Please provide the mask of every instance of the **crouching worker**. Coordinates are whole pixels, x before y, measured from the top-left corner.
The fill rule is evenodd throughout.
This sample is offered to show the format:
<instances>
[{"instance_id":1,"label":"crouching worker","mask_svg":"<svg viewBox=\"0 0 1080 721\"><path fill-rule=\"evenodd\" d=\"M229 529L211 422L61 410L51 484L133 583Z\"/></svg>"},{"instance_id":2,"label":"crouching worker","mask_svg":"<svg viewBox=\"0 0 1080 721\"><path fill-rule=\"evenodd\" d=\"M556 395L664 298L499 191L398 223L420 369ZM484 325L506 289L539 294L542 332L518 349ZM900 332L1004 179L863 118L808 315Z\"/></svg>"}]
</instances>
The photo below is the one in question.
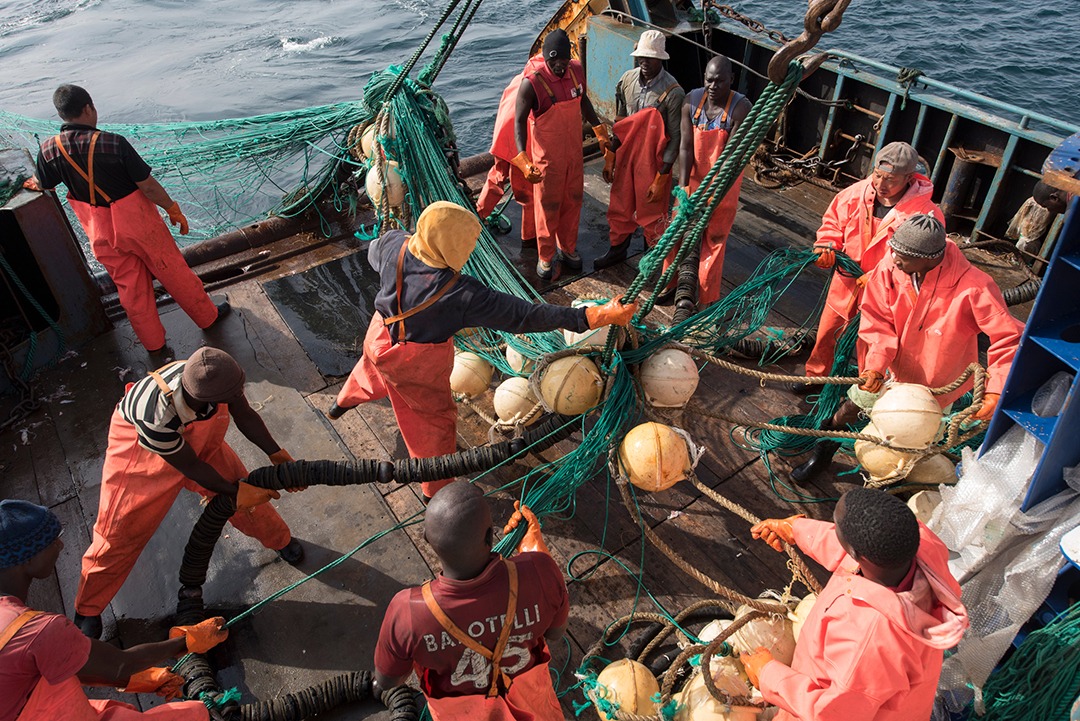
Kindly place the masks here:
<instances>
[{"instance_id":1,"label":"crouching worker","mask_svg":"<svg viewBox=\"0 0 1080 721\"><path fill-rule=\"evenodd\" d=\"M860 361L860 386L849 388L848 398L831 419L828 428L841 429L856 422L861 411L869 411L883 390L886 377L898 383L914 383L936 389L955 381L971 363L979 362L978 337L981 332L991 339L987 353L988 377L982 406L971 419L990 421L1006 380L1023 330L1023 324L1012 316L994 279L971 264L956 244L947 240L944 225L932 215L915 214L902 223L888 241L889 253L868 276L862 301L857 354ZM797 483L808 481L827 467L840 444L825 439L816 443L812 457L792 471L791 478ZM950 393L935 396L945 413L973 385L971 378Z\"/></svg>"},{"instance_id":2,"label":"crouching worker","mask_svg":"<svg viewBox=\"0 0 1080 721\"><path fill-rule=\"evenodd\" d=\"M389 397L403 439L412 458L424 458L455 453L457 409L451 393L450 378L454 358L453 335L464 328L479 327L514 333L542 332L563 328L578 332L611 324L626 325L636 312L637 304L624 305L616 300L605 305L582 309L535 303L492 290L475 277L460 274L480 235L481 225L475 213L451 202L439 201L427 206L418 219L415 234L394 229L372 242L368 253L369 263L380 273L380 287L374 302L375 311L365 337L363 355L344 384L328 414L334 420L361 403ZM453 479L422 483L423 496L428 499Z\"/></svg>"},{"instance_id":3,"label":"crouching worker","mask_svg":"<svg viewBox=\"0 0 1080 721\"><path fill-rule=\"evenodd\" d=\"M519 554L511 560L492 553L493 535L491 510L481 490L465 481L457 481L441 490L427 508L424 536L440 559L443 573L423 586L400 591L391 601L383 621L375 651L375 695L403 683L415 669L434 721L562 721L563 717L548 670L548 642L559 640L565 632L569 609L568 593L561 573L544 546L535 517L524 507L511 520L512 526L525 519L530 525Z\"/></svg>"},{"instance_id":4,"label":"crouching worker","mask_svg":"<svg viewBox=\"0 0 1080 721\"><path fill-rule=\"evenodd\" d=\"M293 460L287 451L282 450L244 395L245 372L229 354L214 348L202 347L187 360L171 363L129 387L111 418L98 510L91 544L83 557L82 576L75 602L76 624L95 639L101 634L100 614L120 589L142 551L184 487L207 497L222 493L236 498L237 511L230 520L233 526L278 553L283 560L295 564L303 559L303 549L278 513L267 502L280 494L244 483L248 470L224 438L232 416L240 432L276 464Z\"/></svg>"},{"instance_id":5,"label":"crouching worker","mask_svg":"<svg viewBox=\"0 0 1080 721\"><path fill-rule=\"evenodd\" d=\"M780 552L784 543L795 545L833 573L804 623L790 667L774 659L764 647L741 657L749 678L769 703L781 707L776 721L843 719L866 721L910 721L930 719L945 649L956 646L968 626L968 615L960 599L960 587L948 570L948 550L938 537L918 521L902 500L882 491L860 488L845 493L836 505L833 524L799 517L762 520L750 532Z\"/></svg>"},{"instance_id":6,"label":"crouching worker","mask_svg":"<svg viewBox=\"0 0 1080 721\"><path fill-rule=\"evenodd\" d=\"M200 701L168 703L141 713L135 706L113 700L89 700L81 685L115 686L128 693L155 693L169 699L179 697L185 679L164 668L154 666L189 652L204 653L225 640L228 634L222 618L213 618L193 626L172 628L169 640L121 649L85 636L65 616L33 610L26 605L31 582L50 578L63 544L61 523L49 509L21 500L0 501L0 721L122 721L143 718L165 721L209 721L207 707Z\"/></svg>"}]
</instances>

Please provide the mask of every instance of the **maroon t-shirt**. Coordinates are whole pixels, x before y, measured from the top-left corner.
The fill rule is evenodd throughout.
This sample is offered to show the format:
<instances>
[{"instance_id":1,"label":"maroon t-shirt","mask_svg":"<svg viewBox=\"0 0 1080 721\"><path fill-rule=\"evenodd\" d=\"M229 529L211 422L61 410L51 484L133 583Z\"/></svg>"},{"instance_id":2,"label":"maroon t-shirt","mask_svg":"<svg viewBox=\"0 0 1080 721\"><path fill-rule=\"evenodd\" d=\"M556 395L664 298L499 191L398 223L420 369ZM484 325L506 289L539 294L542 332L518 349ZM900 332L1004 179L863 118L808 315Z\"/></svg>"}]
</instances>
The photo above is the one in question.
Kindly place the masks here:
<instances>
[{"instance_id":1,"label":"maroon t-shirt","mask_svg":"<svg viewBox=\"0 0 1080 721\"><path fill-rule=\"evenodd\" d=\"M428 610L419 587L402 590L391 600L384 618L375 652L375 667L379 673L392 678L407 675L415 666L424 694L434 698L486 694L491 684L490 661L453 638ZM500 666L512 678L550 659L544 639L545 631L566 625L569 609L568 593L559 568L547 553L520 553L513 559L518 571L518 597L517 610ZM467 581L457 581L438 576L431 584L433 595L444 612L455 624L486 649L493 649L497 642L506 610L509 590L507 570L501 558L493 553L491 562L479 576Z\"/></svg>"}]
</instances>

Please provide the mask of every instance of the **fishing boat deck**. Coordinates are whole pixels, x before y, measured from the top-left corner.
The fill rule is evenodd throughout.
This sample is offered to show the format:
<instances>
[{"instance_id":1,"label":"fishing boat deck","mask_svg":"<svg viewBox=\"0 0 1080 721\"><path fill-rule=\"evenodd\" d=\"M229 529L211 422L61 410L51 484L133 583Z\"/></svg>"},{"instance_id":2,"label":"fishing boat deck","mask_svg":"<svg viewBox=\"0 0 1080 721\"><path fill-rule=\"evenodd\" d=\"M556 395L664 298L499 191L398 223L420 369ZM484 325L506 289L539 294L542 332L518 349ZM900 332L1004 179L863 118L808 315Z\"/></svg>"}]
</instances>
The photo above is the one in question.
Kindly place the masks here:
<instances>
[{"instance_id":1,"label":"fishing boat deck","mask_svg":"<svg viewBox=\"0 0 1080 721\"><path fill-rule=\"evenodd\" d=\"M238 686L246 703L297 690L343 672L372 668L373 648L385 606L396 591L430 578L439 568L418 524L385 535L345 562L273 602L233 629L229 641L213 654L222 687ZM172 349L182 359L207 342L231 352L248 371L247 396L277 438L297 459L399 458L407 454L387 402L366 404L332 424L324 416L343 380L322 374L264 290L266 283L357 252L358 243L346 234L313 253L289 254L306 241L294 236L268 249L282 259L270 273L222 283L236 312L204 335L174 306L162 310ZM58 513L68 532L54 578L34 585L30 600L34 607L71 615L82 555L95 519L110 414L125 386L152 369L125 320L111 331L71 354L39 379L43 407L19 427L0 435L3 495L44 503ZM575 682L572 672L609 623L632 610L652 610L647 592L672 613L713 594L643 540L637 521L622 507L617 490L601 476L583 485L567 515L545 519L544 535L558 563L570 571L571 618L567 643L552 648L560 691ZM218 545L203 592L209 609L231 616L346 553L376 533L419 516L423 508L417 486L392 484L342 488L314 487L274 502L308 553L297 569L228 526ZM668 491L639 497L641 518L695 567L714 580L748 595L785 587L790 580L784 556L749 538L749 525L682 482ZM105 616L106 636L125 646L163 637L174 609L182 550L200 509L196 494L182 493ZM741 283L771 250L791 243L809 245L829 195L808 185L782 192L763 190L747 179L725 265L725 288ZM696 469L701 481L760 518L802 512L821 519L831 516L830 502L793 505L774 493L766 466L756 453L740 447L731 425L706 416L675 417L675 421L711 450ZM762 421L799 411L801 400L779 388L708 365L693 403L721 414ZM577 278L546 293L548 301L565 304L585 292L614 296L634 278L637 257L616 267ZM603 216L607 191L594 164L589 169L582 255L594 258L605 243ZM798 324L827 276L812 268L775 309L769 323L779 326ZM513 484L534 460L525 460L484 476L478 483L488 490L511 484L491 497L497 526L510 516L517 489ZM488 425L464 405L458 418L460 448L487 443ZM860 480L858 475L830 476L801 490L821 499L833 498ZM267 463L265 458L233 428L228 438L250 469ZM380 707L371 702L325 715L327 719L365 719ZM986 256L1006 286L1025 279L1005 261ZM574 446L577 435L538 455L550 461ZM656 308L649 321L667 323L670 308ZM773 467L782 478L791 465L780 458ZM789 359L776 368L793 373L799 361ZM579 694L563 699L569 717ZM521 257L513 234L502 242ZM144 708L159 702L154 696L140 696ZM536 260L521 260L529 278ZM491 414L490 395L479 403Z\"/></svg>"}]
</instances>

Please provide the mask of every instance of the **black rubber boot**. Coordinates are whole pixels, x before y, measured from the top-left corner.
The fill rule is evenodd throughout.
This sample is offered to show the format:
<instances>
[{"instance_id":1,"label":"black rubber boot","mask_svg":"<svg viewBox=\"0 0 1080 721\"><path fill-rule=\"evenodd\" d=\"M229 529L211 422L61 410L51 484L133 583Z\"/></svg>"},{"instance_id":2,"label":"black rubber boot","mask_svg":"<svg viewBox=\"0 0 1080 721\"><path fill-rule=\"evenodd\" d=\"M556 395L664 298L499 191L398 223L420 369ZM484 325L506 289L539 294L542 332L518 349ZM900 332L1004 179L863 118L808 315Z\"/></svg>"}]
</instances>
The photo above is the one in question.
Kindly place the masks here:
<instances>
[{"instance_id":1,"label":"black rubber boot","mask_svg":"<svg viewBox=\"0 0 1080 721\"><path fill-rule=\"evenodd\" d=\"M594 261L594 268L598 270L612 266L625 260L627 256L630 243L629 238L621 244L610 247L608 251Z\"/></svg>"},{"instance_id":2,"label":"black rubber boot","mask_svg":"<svg viewBox=\"0 0 1080 721\"><path fill-rule=\"evenodd\" d=\"M813 391L818 385L804 382L793 382L788 389L795 395L803 396L807 395Z\"/></svg>"},{"instance_id":3,"label":"black rubber boot","mask_svg":"<svg viewBox=\"0 0 1080 721\"><path fill-rule=\"evenodd\" d=\"M305 553L303 547L297 539L293 538L288 545L278 551L278 555L282 560L291 565L296 565L302 562L305 557Z\"/></svg>"},{"instance_id":4,"label":"black rubber boot","mask_svg":"<svg viewBox=\"0 0 1080 721\"><path fill-rule=\"evenodd\" d=\"M85 617L77 613L74 615L74 623L85 636L94 639L100 639L103 629L100 615L96 616Z\"/></svg>"},{"instance_id":5,"label":"black rubber boot","mask_svg":"<svg viewBox=\"0 0 1080 721\"><path fill-rule=\"evenodd\" d=\"M232 307L228 300L215 304L218 312L214 321L205 329L208 330L215 327L220 321L231 313Z\"/></svg>"},{"instance_id":6,"label":"black rubber boot","mask_svg":"<svg viewBox=\"0 0 1080 721\"><path fill-rule=\"evenodd\" d=\"M343 408L335 401L326 413L327 417L332 420L335 420L343 416L350 408Z\"/></svg>"},{"instance_id":7,"label":"black rubber boot","mask_svg":"<svg viewBox=\"0 0 1080 721\"><path fill-rule=\"evenodd\" d=\"M791 471L791 479L797 484L803 484L820 475L829 465L841 444L835 441L821 440L815 446L811 458Z\"/></svg>"}]
</instances>

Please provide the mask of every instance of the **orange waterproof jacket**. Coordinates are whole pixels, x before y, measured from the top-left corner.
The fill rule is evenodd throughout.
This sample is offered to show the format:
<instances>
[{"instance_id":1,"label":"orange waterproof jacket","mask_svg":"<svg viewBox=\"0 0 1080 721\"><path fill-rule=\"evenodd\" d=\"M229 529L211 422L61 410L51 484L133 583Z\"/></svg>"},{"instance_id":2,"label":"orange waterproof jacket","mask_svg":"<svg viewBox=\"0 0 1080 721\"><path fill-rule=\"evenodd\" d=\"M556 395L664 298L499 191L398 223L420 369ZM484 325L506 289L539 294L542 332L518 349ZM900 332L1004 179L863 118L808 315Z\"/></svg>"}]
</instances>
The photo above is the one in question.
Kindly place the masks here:
<instances>
[{"instance_id":1,"label":"orange waterproof jacket","mask_svg":"<svg viewBox=\"0 0 1080 721\"><path fill-rule=\"evenodd\" d=\"M817 232L815 247L826 247L843 252L859 263L865 273L871 272L887 254L887 242L897 227L913 214L931 214L944 223L944 216L931 198L934 185L924 176L915 173L911 186L885 217L879 220L874 218L873 211L876 194L869 177L839 192L834 198L822 218L822 224ZM857 308L854 300L858 292L855 278L833 273L827 300L829 307L846 318L852 318Z\"/></svg>"},{"instance_id":2,"label":"orange waterproof jacket","mask_svg":"<svg viewBox=\"0 0 1080 721\"><path fill-rule=\"evenodd\" d=\"M967 612L960 600L960 588L947 567L948 551L939 538L920 522L920 544L911 591L898 592L858 575L859 565L841 547L832 523L799 518L792 525L798 547L834 573L804 623L791 667L773 659L759 673L763 698L781 708L776 721L927 721L930 717L945 649L956 646L968 625Z\"/></svg>"},{"instance_id":3,"label":"orange waterproof jacket","mask_svg":"<svg viewBox=\"0 0 1080 721\"><path fill-rule=\"evenodd\" d=\"M987 393L1001 393L1024 327L1009 311L998 286L990 276L973 266L954 243L947 241L945 259L922 280L920 292L916 294L910 276L896 268L890 256L880 262L868 281L861 307L862 314L859 334L860 358L866 358L860 370L890 371L898 381L937 387L953 382L969 364L978 360L977 338L981 331L989 336ZM961 395L972 385L970 380L960 388L937 398L943 408Z\"/></svg>"}]
</instances>

